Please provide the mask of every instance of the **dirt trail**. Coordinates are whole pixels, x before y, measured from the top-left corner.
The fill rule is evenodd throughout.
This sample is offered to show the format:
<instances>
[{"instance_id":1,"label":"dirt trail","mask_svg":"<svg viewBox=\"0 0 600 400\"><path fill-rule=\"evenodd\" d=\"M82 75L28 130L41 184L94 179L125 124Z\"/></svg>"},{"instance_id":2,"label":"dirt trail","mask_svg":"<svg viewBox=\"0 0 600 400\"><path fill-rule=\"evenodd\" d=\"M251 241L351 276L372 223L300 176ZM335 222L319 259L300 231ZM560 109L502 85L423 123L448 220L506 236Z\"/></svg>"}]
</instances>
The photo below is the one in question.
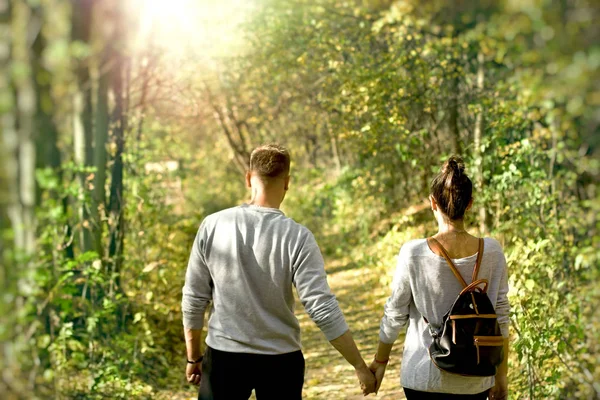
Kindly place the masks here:
<instances>
[{"instance_id":1,"label":"dirt trail","mask_svg":"<svg viewBox=\"0 0 600 400\"><path fill-rule=\"evenodd\" d=\"M378 340L379 323L383 312L383 306L389 294L389 285L381 283L382 278L375 268L365 265L359 265L343 260L333 260L327 267L329 284L336 295L358 346L368 364L375 353ZM297 315L301 325L303 346L307 369L303 397L307 399L363 399L354 370L330 344L298 303L297 308ZM390 399L400 399L405 398L399 383L399 372L402 341L400 337L394 348L384 381L377 396L371 395L367 398Z\"/></svg>"}]
</instances>

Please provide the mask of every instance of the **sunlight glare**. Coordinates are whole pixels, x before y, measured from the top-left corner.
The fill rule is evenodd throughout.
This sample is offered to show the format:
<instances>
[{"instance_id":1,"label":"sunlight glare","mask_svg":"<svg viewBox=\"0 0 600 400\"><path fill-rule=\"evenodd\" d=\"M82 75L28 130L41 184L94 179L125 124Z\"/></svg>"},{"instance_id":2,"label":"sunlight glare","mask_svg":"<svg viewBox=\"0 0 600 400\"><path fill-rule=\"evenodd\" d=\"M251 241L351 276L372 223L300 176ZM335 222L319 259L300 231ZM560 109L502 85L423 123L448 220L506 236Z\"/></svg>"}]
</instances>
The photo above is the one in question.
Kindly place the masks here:
<instances>
[{"instance_id":1,"label":"sunlight glare","mask_svg":"<svg viewBox=\"0 0 600 400\"><path fill-rule=\"evenodd\" d=\"M130 14L138 19L139 23L138 40L138 46L156 46L176 55L185 55L193 57L210 57L214 55L223 55L240 42L239 25L246 18L254 3L252 0L131 0Z\"/></svg>"}]
</instances>

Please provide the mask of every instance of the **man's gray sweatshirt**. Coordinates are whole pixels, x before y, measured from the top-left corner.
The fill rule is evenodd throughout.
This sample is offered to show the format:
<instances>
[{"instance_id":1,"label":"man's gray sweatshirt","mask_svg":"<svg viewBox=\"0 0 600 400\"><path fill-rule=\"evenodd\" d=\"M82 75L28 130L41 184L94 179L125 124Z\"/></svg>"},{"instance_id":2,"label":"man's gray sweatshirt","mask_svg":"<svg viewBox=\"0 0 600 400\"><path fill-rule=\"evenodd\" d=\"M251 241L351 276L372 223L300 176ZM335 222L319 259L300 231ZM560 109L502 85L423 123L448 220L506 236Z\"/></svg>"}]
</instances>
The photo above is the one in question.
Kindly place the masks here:
<instances>
[{"instance_id":1,"label":"man's gray sweatshirt","mask_svg":"<svg viewBox=\"0 0 600 400\"><path fill-rule=\"evenodd\" d=\"M304 226L287 217L278 209L243 204L208 216L202 222L193 245L187 269L183 290L182 307L184 328L199 329L203 327L205 309L212 303L208 326L207 345L220 351L262 354L283 354L301 349L299 323L294 314L293 284L296 288L299 298L310 317L330 341L342 335L348 328L335 296L331 292L327 282L323 258L312 233Z\"/></svg>"}]
</instances>

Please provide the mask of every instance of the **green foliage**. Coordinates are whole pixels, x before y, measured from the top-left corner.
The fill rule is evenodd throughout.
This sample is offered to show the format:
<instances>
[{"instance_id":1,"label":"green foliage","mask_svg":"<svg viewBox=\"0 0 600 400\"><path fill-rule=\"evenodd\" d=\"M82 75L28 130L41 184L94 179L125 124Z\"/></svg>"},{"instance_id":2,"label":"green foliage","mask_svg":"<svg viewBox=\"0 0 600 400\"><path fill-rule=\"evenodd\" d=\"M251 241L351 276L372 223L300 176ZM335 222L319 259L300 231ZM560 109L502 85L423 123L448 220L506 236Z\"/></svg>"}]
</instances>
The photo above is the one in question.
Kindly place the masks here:
<instances>
[{"instance_id":1,"label":"green foliage","mask_svg":"<svg viewBox=\"0 0 600 400\"><path fill-rule=\"evenodd\" d=\"M250 30L258 40L252 53L241 58L236 80L225 84L244 91L236 82L252 82L253 93L286 96L295 104L287 108L293 115L278 114L273 117L289 120L290 136L303 120L316 127L318 140L337 139L342 167L336 174L333 159L321 149L323 172L309 179L308 187L289 200L289 207L309 225L316 226L329 254L340 256L350 250L367 251L381 222L427 195L429 180L438 162L451 152L461 151L476 167L478 150L482 152L483 187L476 188L477 204L486 208L486 223L491 235L501 239L507 251L511 277L515 352L511 362L512 390L516 398L584 398L597 395L597 340L586 327L598 323L591 307L581 306L597 300L598 256L597 212L598 194L590 186L589 176L598 176L598 166L591 155L597 152L593 130L595 116L585 102L597 95L597 87L589 84L594 75L595 48L582 46L578 35L561 25L560 18L584 32L590 32L589 18L574 22L569 14L585 4L558 5L552 2L513 4L484 2L455 9L440 2L399 2L382 11L331 1L291 6L283 2L272 2ZM473 149L471 133L478 113L483 115L484 134L480 149ZM484 89L477 88L478 54L483 55ZM562 39L549 41L559 31Z\"/></svg>"},{"instance_id":2,"label":"green foliage","mask_svg":"<svg viewBox=\"0 0 600 400\"><path fill-rule=\"evenodd\" d=\"M435 233L428 208L422 206L431 178L442 160L455 151L466 159L475 182L475 206L486 209L484 222L469 214L470 224L485 223L488 235L499 238L506 251L510 274L511 328L510 389L514 398L592 398L600 396L600 350L597 335L600 267L598 121L600 52L594 23L600 15L589 0L559 2L550 0L450 2L436 0L418 1L265 0L245 26L245 49L207 65L205 58L174 61L145 43L128 62L123 110L117 109L115 92L110 98L113 115L108 150L106 193L118 179L116 129L126 120L122 212L111 209L111 198L92 202L93 177L99 168L74 162L73 94L78 87L76 65L88 66L92 74L84 86L95 93L102 67L97 59L108 42L96 31L91 42L70 37L68 1L37 1L31 9L49 42L42 54L23 54L2 68L8 81L0 81L0 112L7 123L20 117L15 87L29 82L36 67L27 57L39 57L47 70L32 81L47 84L40 110L60 134L54 144L62 157L59 170L43 164L37 169L36 248L32 255L8 245L2 249L4 288L0 306L15 313L2 313L0 340L12 345L0 365L13 384L11 393L33 393L41 398L156 398L163 389L182 391L184 346L181 333L180 294L191 241L203 216L243 202L247 194L241 173L252 146L276 140L292 149L292 183L283 206L285 213L313 230L329 262L353 279L363 279L377 294L341 292L341 297L364 298L363 310L378 316L401 243ZM98 251L82 251L86 231L101 232ZM375 338L377 325L356 316L360 331ZM26 2L20 2L20 16L13 29L20 33L29 15ZM19 227L2 226L2 244L12 242ZM99 204L97 221L86 218L93 204ZM473 141L479 120L482 136L478 149ZM321 368L334 358L311 360ZM92 126L94 107L82 121ZM2 202L1 222L10 222ZM37 145L43 149L46 137L40 134ZM115 242L123 252L110 250Z\"/></svg>"}]
</instances>

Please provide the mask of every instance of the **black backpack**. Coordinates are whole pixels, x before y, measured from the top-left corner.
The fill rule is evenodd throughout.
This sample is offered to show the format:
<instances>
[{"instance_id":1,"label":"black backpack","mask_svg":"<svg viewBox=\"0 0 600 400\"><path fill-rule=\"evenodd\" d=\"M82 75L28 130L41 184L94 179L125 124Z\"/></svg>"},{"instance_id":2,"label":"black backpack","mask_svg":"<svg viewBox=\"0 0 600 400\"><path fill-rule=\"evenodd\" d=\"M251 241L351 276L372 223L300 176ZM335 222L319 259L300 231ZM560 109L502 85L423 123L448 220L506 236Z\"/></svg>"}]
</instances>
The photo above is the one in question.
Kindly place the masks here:
<instances>
[{"instance_id":1,"label":"black backpack","mask_svg":"<svg viewBox=\"0 0 600 400\"><path fill-rule=\"evenodd\" d=\"M497 367L503 362L503 340L494 308L486 293L488 281L483 279L477 280L478 273L483 253L484 241L479 238L479 250L472 277L472 283L467 284L449 257L442 245L435 238L429 238L428 242L431 248L438 251L443 255L454 274L464 287L448 312L443 319L443 323L439 331L435 331L424 316L424 320L428 323L433 342L429 349L430 358L437 367L445 371L466 376L495 376Z\"/></svg>"}]
</instances>

